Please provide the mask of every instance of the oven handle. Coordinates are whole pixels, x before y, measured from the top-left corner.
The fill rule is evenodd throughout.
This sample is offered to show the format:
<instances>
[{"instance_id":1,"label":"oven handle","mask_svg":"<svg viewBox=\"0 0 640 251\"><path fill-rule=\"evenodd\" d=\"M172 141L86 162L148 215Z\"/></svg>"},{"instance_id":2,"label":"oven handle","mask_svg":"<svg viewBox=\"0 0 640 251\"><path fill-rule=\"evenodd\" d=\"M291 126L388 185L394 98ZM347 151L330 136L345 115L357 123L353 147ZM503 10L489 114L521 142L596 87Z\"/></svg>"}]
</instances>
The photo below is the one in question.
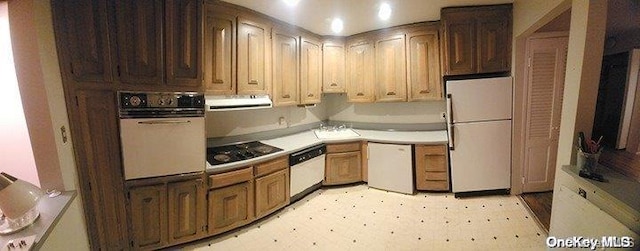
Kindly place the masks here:
<instances>
[{"instance_id":1,"label":"oven handle","mask_svg":"<svg viewBox=\"0 0 640 251\"><path fill-rule=\"evenodd\" d=\"M191 121L189 120L155 120L151 121L139 121L138 124L146 124L150 125L161 124L180 124L191 123Z\"/></svg>"}]
</instances>

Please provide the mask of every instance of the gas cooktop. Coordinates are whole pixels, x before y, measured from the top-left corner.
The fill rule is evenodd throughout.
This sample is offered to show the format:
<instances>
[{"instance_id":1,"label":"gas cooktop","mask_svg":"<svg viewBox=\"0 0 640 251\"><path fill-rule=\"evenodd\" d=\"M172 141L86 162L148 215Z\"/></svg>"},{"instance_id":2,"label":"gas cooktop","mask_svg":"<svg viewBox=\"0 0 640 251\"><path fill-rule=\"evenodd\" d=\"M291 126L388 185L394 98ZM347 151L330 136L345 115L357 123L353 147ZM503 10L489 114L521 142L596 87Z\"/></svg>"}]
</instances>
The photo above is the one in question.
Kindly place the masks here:
<instances>
[{"instance_id":1,"label":"gas cooktop","mask_svg":"<svg viewBox=\"0 0 640 251\"><path fill-rule=\"evenodd\" d=\"M284 150L273 146L271 146L257 141L253 141L244 143L220 146L207 148L207 162L211 165L217 165L235 162L250 159L261 156L277 152Z\"/></svg>"}]
</instances>

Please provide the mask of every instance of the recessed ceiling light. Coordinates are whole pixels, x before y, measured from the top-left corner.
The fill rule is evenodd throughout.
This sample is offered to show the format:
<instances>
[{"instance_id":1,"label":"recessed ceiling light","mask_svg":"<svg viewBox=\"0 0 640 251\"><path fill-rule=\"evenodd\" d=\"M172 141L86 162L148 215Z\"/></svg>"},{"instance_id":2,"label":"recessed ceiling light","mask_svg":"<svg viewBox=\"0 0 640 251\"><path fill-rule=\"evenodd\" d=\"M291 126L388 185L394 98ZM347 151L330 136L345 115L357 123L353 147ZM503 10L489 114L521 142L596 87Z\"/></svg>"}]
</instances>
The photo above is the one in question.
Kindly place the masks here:
<instances>
[{"instance_id":1,"label":"recessed ceiling light","mask_svg":"<svg viewBox=\"0 0 640 251\"><path fill-rule=\"evenodd\" d=\"M297 5L300 0L283 0L287 5L292 7Z\"/></svg>"},{"instance_id":2,"label":"recessed ceiling light","mask_svg":"<svg viewBox=\"0 0 640 251\"><path fill-rule=\"evenodd\" d=\"M334 18L331 24L331 28L334 33L340 33L343 29L343 21L339 18Z\"/></svg>"},{"instance_id":3,"label":"recessed ceiling light","mask_svg":"<svg viewBox=\"0 0 640 251\"><path fill-rule=\"evenodd\" d=\"M382 3L380 6L379 10L378 15L381 20L387 20L390 18L392 10L391 11L391 6L387 3Z\"/></svg>"}]
</instances>

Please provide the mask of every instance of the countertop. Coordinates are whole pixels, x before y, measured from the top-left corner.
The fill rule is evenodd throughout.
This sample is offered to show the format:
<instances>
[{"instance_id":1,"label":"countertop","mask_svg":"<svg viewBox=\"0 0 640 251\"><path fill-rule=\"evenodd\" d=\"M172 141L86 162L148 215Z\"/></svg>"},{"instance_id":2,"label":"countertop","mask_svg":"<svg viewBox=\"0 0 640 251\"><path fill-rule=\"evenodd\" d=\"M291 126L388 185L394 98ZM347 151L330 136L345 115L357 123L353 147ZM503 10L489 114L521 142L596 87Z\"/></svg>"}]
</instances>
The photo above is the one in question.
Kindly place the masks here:
<instances>
[{"instance_id":1,"label":"countertop","mask_svg":"<svg viewBox=\"0 0 640 251\"><path fill-rule=\"evenodd\" d=\"M73 191L68 191L66 192L62 192L58 197L51 198L45 195L39 200L37 207L40 212L39 218L30 226L18 232L8 235L0 235L0 247L6 246L9 241L15 239L24 238L30 236L35 235L35 242L31 250L39 250L45 241L75 197L77 192Z\"/></svg>"},{"instance_id":2,"label":"countertop","mask_svg":"<svg viewBox=\"0 0 640 251\"><path fill-rule=\"evenodd\" d=\"M361 136L344 138L326 139L318 139L313 130L306 131L290 135L261 141L263 143L283 149L282 151L247 160L212 166L207 163L206 172L211 174L224 172L247 166L292 153L316 145L324 143L337 143L359 141L366 141L380 143L407 144L426 144L430 145L447 144L448 140L446 130L432 131L380 131L372 130L352 129Z\"/></svg>"}]
</instances>

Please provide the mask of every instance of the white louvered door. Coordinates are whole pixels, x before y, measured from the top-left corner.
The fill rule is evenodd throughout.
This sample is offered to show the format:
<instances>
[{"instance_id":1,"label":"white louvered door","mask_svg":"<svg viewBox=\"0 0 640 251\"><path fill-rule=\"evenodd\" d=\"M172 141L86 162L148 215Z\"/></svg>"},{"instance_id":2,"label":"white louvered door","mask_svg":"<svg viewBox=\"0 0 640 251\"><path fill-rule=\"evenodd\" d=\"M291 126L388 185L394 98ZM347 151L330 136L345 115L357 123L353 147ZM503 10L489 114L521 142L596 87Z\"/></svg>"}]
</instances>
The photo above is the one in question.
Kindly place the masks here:
<instances>
[{"instance_id":1,"label":"white louvered door","mask_svg":"<svg viewBox=\"0 0 640 251\"><path fill-rule=\"evenodd\" d=\"M530 38L527 42L527 52L526 85L527 109L526 114L524 168L523 173L524 177L523 192L534 192L549 191L553 189L560 123L561 119L562 100L565 74L568 36L556 37Z\"/></svg>"}]
</instances>

